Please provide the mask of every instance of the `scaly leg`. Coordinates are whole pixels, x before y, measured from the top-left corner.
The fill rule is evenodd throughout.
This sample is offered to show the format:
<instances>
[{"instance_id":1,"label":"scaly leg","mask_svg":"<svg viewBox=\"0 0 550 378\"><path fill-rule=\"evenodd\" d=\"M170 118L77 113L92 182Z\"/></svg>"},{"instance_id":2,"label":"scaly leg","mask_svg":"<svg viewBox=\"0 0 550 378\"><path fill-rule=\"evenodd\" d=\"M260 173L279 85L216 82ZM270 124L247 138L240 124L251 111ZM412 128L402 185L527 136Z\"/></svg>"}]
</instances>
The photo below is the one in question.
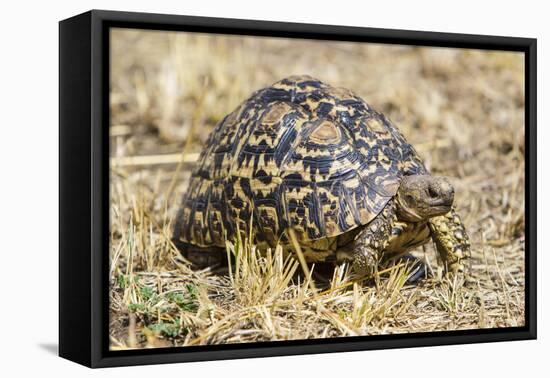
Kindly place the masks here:
<instances>
[{"instance_id":1,"label":"scaly leg","mask_svg":"<svg viewBox=\"0 0 550 378\"><path fill-rule=\"evenodd\" d=\"M353 271L360 276L372 276L377 270L385 248L387 247L393 223L396 221L394 203L390 202L377 217L357 234L352 242L347 245L338 252L338 260L351 260Z\"/></svg>"},{"instance_id":2,"label":"scaly leg","mask_svg":"<svg viewBox=\"0 0 550 378\"><path fill-rule=\"evenodd\" d=\"M183 256L186 259L190 262L194 268L201 269L209 267L216 268L214 267L224 266L227 262L226 254L224 249L219 247L214 247L204 248L181 242L177 240L173 240L176 246Z\"/></svg>"},{"instance_id":3,"label":"scaly leg","mask_svg":"<svg viewBox=\"0 0 550 378\"><path fill-rule=\"evenodd\" d=\"M438 253L444 265L447 272L456 273L463 273L465 269L464 260L470 257L470 241L464 226L459 216L453 208L450 212L444 215L431 218L429 222L429 226L431 230L433 239L435 242Z\"/></svg>"}]
</instances>

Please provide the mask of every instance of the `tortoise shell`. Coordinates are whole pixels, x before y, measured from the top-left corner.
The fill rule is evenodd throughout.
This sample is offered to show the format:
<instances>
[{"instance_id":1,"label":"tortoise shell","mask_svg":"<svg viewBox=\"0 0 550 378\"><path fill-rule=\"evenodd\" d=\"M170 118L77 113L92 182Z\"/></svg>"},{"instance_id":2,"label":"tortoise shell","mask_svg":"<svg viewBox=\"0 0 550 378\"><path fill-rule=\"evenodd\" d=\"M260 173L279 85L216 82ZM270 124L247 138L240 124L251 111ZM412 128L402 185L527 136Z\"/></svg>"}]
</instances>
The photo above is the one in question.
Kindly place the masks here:
<instances>
[{"instance_id":1,"label":"tortoise shell","mask_svg":"<svg viewBox=\"0 0 550 378\"><path fill-rule=\"evenodd\" d=\"M372 221L396 193L401 176L426 172L422 162L413 148L391 122L350 90L333 87L309 76L291 76L254 93L216 126L200 156L198 164L191 177L189 189L184 196L175 224L175 239L201 247L225 246L225 239L234 239L238 231L246 235L253 231L257 243L272 245L288 243L288 230L293 229L298 241L308 241L336 237Z\"/></svg>"}]
</instances>

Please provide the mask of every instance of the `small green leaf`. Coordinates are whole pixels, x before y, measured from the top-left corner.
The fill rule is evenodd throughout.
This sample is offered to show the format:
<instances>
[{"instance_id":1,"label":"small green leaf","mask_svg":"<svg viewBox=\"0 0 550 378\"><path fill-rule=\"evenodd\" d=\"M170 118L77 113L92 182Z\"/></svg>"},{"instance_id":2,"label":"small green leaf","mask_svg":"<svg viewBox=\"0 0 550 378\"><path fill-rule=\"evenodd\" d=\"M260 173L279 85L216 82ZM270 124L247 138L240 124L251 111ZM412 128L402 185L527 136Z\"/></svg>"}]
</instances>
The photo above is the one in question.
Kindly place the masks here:
<instances>
[{"instance_id":1,"label":"small green leaf","mask_svg":"<svg viewBox=\"0 0 550 378\"><path fill-rule=\"evenodd\" d=\"M127 278L125 275L121 274L119 274L116 279L118 286L122 289L123 289L127 288L128 282Z\"/></svg>"},{"instance_id":2,"label":"small green leaf","mask_svg":"<svg viewBox=\"0 0 550 378\"><path fill-rule=\"evenodd\" d=\"M154 324L148 326L149 329L156 333L158 333L165 336L172 337L177 337L180 332L180 324L179 319L173 322L167 323L162 322Z\"/></svg>"},{"instance_id":3,"label":"small green leaf","mask_svg":"<svg viewBox=\"0 0 550 378\"><path fill-rule=\"evenodd\" d=\"M145 286L140 289L140 291L142 298L146 301L152 299L155 294L155 292L153 289L153 288Z\"/></svg>"},{"instance_id":4,"label":"small green leaf","mask_svg":"<svg viewBox=\"0 0 550 378\"><path fill-rule=\"evenodd\" d=\"M128 306L128 310L131 312L146 312L147 308L147 307L145 304L141 303L130 303Z\"/></svg>"}]
</instances>

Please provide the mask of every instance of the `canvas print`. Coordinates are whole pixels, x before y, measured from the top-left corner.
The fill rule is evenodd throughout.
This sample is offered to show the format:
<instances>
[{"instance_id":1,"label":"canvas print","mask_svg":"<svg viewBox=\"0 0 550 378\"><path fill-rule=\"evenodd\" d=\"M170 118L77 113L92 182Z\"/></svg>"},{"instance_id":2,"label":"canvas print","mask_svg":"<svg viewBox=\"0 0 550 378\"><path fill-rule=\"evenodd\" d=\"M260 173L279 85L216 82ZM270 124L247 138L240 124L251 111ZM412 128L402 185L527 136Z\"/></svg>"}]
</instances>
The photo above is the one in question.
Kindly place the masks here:
<instances>
[{"instance_id":1,"label":"canvas print","mask_svg":"<svg viewBox=\"0 0 550 378\"><path fill-rule=\"evenodd\" d=\"M183 32L110 28L109 220L109 350L191 346L517 327L525 326L525 57L520 52Z\"/></svg>"}]
</instances>

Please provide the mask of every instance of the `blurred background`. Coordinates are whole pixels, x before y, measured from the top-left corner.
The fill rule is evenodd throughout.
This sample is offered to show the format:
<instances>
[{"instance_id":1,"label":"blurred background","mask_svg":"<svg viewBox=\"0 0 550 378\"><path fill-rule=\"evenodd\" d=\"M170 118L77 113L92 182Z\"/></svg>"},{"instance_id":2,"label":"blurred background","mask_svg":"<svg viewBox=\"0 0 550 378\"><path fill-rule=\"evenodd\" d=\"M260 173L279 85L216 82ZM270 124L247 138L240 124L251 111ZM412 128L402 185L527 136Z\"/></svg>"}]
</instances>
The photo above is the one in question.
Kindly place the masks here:
<instances>
[{"instance_id":1,"label":"blurred background","mask_svg":"<svg viewBox=\"0 0 550 378\"><path fill-rule=\"evenodd\" d=\"M456 204L472 240L471 273L463 299L468 301L450 319L432 315L450 312L433 305L412 307L417 321L404 331L417 330L515 326L522 325L524 320L524 54L511 52L255 37L121 29L112 29L111 34L111 237L112 273L128 271L129 264L135 271L147 272L170 268L166 244L152 237L166 234L187 183L190 171L213 126L254 91L290 75L308 74L334 86L345 87L355 92L374 108L388 116L417 150L432 173L449 176L456 188ZM148 233L134 250L121 246L134 224L144 213L153 214ZM115 323L128 325L128 316L121 312L129 298L125 292L117 296L114 286L112 313ZM430 247L419 252L436 266L435 255Z\"/></svg>"}]
</instances>

